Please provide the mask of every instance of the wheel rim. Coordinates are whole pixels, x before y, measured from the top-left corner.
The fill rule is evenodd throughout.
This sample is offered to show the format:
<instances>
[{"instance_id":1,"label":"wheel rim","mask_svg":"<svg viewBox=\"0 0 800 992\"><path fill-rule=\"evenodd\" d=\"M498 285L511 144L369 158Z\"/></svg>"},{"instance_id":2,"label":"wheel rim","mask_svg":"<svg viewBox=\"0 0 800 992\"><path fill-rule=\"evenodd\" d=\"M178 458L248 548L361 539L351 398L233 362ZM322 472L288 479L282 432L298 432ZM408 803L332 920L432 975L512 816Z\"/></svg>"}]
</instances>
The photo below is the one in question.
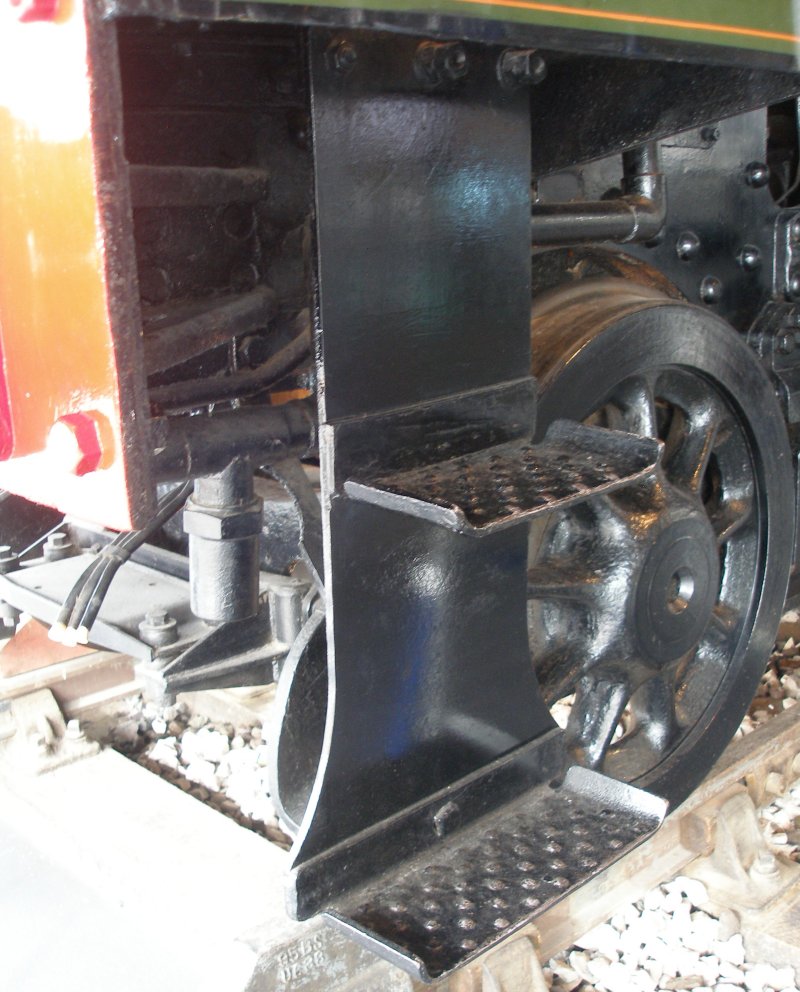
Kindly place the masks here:
<instances>
[{"instance_id":1,"label":"wheel rim","mask_svg":"<svg viewBox=\"0 0 800 992\"><path fill-rule=\"evenodd\" d=\"M764 631L777 624L788 574L788 558L775 547L777 510L792 512L767 475L771 441L782 442L782 419L761 370L735 335L712 316L612 280L583 288L534 319L534 362L542 387L540 432L558 415L659 438L664 442L663 462L652 478L635 487L600 497L551 517L532 533L529 581L529 625L532 654L545 699L552 705L568 696L572 703L565 729L568 744L579 762L679 800L700 779L733 733L764 666ZM755 419L743 411L736 389L744 374L748 391L766 404ZM663 329L671 324L682 334L676 347L665 346ZM713 349L730 345L735 359L714 360ZM582 323L593 311L602 315L590 331ZM703 348L691 348L692 333L702 339Z\"/></svg>"}]
</instances>

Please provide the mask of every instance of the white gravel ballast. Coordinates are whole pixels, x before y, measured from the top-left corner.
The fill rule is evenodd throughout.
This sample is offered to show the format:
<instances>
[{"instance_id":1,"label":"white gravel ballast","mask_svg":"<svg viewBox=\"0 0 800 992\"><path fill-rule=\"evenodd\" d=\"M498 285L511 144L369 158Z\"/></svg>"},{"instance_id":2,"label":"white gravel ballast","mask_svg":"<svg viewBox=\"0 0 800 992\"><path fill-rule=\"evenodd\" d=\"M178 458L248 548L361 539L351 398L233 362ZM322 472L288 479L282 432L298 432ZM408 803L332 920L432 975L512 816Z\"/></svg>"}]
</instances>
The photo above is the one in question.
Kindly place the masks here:
<instances>
[{"instance_id":1,"label":"white gravel ballast","mask_svg":"<svg viewBox=\"0 0 800 992\"><path fill-rule=\"evenodd\" d=\"M701 881L682 876L662 884L587 933L570 948L548 961L543 972L553 992L657 992L661 990L690 990L694 992L800 992L793 968L748 960L735 907L714 915L708 911L708 892ZM214 722L180 704L160 710L145 704L116 743L137 761L287 850L291 839L282 831L268 791L267 772L269 745L258 722L243 726ZM800 700L800 615L791 612L784 617L779 639L756 697L737 734L743 735ZM769 849L800 861L800 780L758 812ZM568 702L557 715L558 723L566 722Z\"/></svg>"}]
</instances>

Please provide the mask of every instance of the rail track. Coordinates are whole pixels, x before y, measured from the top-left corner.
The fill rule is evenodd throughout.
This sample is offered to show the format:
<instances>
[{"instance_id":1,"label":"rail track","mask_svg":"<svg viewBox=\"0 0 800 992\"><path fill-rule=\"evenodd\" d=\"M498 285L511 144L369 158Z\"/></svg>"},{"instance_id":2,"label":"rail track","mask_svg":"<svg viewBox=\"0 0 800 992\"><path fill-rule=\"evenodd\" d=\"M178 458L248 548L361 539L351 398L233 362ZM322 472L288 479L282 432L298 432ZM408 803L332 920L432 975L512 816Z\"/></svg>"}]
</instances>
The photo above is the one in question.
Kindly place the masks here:
<instances>
[{"instance_id":1,"label":"rail track","mask_svg":"<svg viewBox=\"0 0 800 992\"><path fill-rule=\"evenodd\" d=\"M548 987L540 964L574 943L582 935L664 881L686 873L705 882L711 914L733 905L740 914L742 934L751 956L800 967L800 951L789 931L800 911L800 864L769 848L758 826L758 809L800 777L800 706L779 713L733 741L702 785L672 814L653 837L558 904L472 965L433 986L417 985L409 976L350 944L318 919L299 925L273 913L266 932L257 912L251 923L261 932L247 983L232 975L230 988L287 992L367 992L434 988L442 992L535 992ZM102 790L111 764L115 775L131 783L131 806L153 802L137 794L153 776L131 775L132 762L105 747L100 755L77 727L75 714L80 714L81 725L100 735L126 707L129 714L139 688L130 678L130 669L119 656L103 654L99 657L73 658L39 670L8 675L0 684L0 767L0 787L46 815L51 811L56 827L63 809L51 800L58 779L80 782L80 794L74 796L71 829L75 834L74 807L90 810L92 789ZM196 799L259 835L246 842L268 845L269 876L260 879L263 900L273 906L281 902L281 873L288 863L285 834L240 812L236 805L140 753L137 764L180 788L179 810L184 834L198 817L204 820L210 813ZM252 703L247 697L219 691L210 697L194 693L190 698L194 713L202 713L205 699L212 722L235 724L251 712L254 723L265 718L263 697ZM55 725L54 712L64 715L63 725L54 729L55 739L45 746L35 738L46 720ZM169 816L157 838L146 836L150 827L143 828L142 844L168 843ZM62 746L70 763L54 761L36 766L35 754L57 755ZM109 669L117 673L116 681L107 677ZM47 776L33 773L50 767ZM93 766L100 770L93 783Z\"/></svg>"}]
</instances>

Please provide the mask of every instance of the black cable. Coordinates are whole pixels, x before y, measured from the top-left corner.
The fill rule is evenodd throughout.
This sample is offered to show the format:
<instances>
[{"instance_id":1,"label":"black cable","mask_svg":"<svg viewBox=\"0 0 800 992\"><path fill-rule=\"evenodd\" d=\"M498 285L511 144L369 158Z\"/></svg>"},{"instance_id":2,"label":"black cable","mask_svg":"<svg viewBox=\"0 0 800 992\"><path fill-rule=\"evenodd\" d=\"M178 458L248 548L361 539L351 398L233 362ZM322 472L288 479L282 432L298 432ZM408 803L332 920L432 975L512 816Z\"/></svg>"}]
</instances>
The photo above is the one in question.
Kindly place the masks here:
<instances>
[{"instance_id":1,"label":"black cable","mask_svg":"<svg viewBox=\"0 0 800 992\"><path fill-rule=\"evenodd\" d=\"M124 534L119 544L112 543L101 551L100 556L106 559L95 579L94 585L87 583L78 598L72 612L69 626L75 629L85 628L87 634L96 619L106 594L117 571L130 557L139 548L184 505L193 488L194 483L190 481L178 487L161 499L157 513L144 529Z\"/></svg>"},{"instance_id":2,"label":"black cable","mask_svg":"<svg viewBox=\"0 0 800 992\"><path fill-rule=\"evenodd\" d=\"M88 631L96 618L108 589L119 567L184 505L193 488L193 482L189 481L174 489L160 500L156 514L144 529L119 534L100 551L92 563L86 568L65 599L53 628L55 639L63 639L63 632L69 629L76 631L82 627Z\"/></svg>"}]
</instances>

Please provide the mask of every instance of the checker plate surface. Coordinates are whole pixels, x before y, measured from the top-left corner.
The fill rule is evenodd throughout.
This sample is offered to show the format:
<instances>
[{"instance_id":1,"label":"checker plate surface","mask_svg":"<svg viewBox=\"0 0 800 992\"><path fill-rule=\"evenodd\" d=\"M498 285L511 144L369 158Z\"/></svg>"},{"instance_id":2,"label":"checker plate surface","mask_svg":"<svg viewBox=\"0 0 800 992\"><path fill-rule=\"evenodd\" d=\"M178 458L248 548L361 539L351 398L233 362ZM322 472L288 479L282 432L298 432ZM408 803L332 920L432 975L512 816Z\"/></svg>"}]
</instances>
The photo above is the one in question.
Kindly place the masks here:
<instances>
[{"instance_id":1,"label":"checker plate surface","mask_svg":"<svg viewBox=\"0 0 800 992\"><path fill-rule=\"evenodd\" d=\"M383 876L330 915L330 921L373 950L426 981L439 978L522 927L569 892L610 865L658 828L667 809L664 800L582 768L572 767L560 789L543 785L498 812L475 822L448 841L399 867L393 876Z\"/></svg>"},{"instance_id":2,"label":"checker plate surface","mask_svg":"<svg viewBox=\"0 0 800 992\"><path fill-rule=\"evenodd\" d=\"M542 444L508 443L431 465L377 477L367 482L347 480L344 491L351 497L434 522L449 529L475 535L497 531L561 507L626 486L656 469L662 446L657 440L560 420L552 425Z\"/></svg>"}]
</instances>

